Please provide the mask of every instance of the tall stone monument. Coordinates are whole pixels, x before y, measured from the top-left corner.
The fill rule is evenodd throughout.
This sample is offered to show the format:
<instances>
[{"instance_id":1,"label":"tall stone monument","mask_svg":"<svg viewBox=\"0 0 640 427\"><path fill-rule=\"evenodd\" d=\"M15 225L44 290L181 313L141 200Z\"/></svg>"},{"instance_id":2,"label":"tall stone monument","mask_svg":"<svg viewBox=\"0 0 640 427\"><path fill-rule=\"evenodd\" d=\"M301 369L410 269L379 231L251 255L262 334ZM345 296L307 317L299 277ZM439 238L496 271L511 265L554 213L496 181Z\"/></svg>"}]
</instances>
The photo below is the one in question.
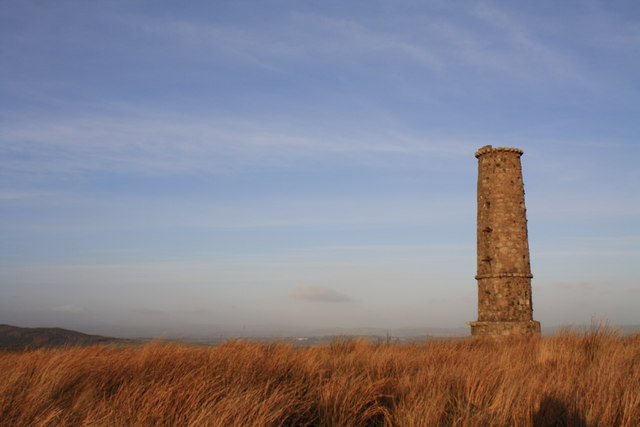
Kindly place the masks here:
<instances>
[{"instance_id":1,"label":"tall stone monument","mask_svg":"<svg viewBox=\"0 0 640 427\"><path fill-rule=\"evenodd\" d=\"M478 160L477 214L477 272L476 279L478 283L478 320L470 323L472 336L529 335L540 333L540 323L533 320L532 311L531 274L523 180L520 159L523 151L517 148L493 147L489 145L479 149L474 155Z\"/></svg>"}]
</instances>

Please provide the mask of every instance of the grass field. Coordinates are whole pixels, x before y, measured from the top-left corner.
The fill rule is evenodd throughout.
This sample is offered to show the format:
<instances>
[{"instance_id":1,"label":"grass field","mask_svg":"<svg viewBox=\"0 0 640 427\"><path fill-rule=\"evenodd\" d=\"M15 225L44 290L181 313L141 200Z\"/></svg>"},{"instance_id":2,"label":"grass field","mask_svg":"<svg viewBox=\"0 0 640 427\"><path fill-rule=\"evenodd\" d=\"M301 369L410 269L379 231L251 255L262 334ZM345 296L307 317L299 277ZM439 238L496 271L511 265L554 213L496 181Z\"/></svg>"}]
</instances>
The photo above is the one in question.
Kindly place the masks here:
<instances>
[{"instance_id":1,"label":"grass field","mask_svg":"<svg viewBox=\"0 0 640 427\"><path fill-rule=\"evenodd\" d=\"M370 425L417 426L476 426L495 425L506 426L555 425L640 426L640 335L622 336L603 328L590 332L567 332L548 338L434 341L413 345L374 344L358 341L339 341L327 346L296 348L284 343L256 343L236 340L209 347L156 343L135 347L98 346L0 353L0 424L24 426L93 425L177 425L182 426L279 425L360 426Z\"/></svg>"}]
</instances>

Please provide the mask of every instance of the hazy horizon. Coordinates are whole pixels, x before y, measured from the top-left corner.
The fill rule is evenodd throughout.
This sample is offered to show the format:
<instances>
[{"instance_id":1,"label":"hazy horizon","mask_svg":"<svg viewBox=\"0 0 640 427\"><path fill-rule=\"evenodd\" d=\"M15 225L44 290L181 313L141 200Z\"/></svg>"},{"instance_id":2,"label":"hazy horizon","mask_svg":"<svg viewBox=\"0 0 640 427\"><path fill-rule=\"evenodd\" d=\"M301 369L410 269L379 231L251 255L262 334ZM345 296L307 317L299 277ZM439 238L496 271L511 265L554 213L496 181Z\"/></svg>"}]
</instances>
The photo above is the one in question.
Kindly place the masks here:
<instances>
[{"instance_id":1,"label":"hazy horizon","mask_svg":"<svg viewBox=\"0 0 640 427\"><path fill-rule=\"evenodd\" d=\"M185 2L154 1L86 3L65 0L6 2L0 12L0 322L22 326L57 326L105 334L125 328L145 332L164 328L274 326L296 330L372 327L386 329L406 327L459 328L477 318L475 233L477 161L473 153L483 145L521 147L531 255L534 318L544 327L588 323L595 315L617 325L640 325L640 120L640 7L632 1L490 2L396 1L303 3L285 0L266 4L251 1Z\"/></svg>"}]
</instances>

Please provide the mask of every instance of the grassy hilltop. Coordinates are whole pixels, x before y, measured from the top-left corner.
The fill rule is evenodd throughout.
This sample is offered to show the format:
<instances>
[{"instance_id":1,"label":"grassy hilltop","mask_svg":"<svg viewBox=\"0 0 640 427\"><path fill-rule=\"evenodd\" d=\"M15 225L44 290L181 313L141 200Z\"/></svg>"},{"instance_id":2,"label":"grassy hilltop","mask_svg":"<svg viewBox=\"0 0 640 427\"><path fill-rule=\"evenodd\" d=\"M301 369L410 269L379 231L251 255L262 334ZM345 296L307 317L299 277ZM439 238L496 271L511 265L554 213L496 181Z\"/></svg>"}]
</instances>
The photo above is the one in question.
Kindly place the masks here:
<instances>
[{"instance_id":1,"label":"grassy hilltop","mask_svg":"<svg viewBox=\"0 0 640 427\"><path fill-rule=\"evenodd\" d=\"M622 336L602 330L588 333L565 333L547 338L519 338L496 340L466 339L407 345L370 344L364 341L337 341L330 345L294 349L290 344L231 341L211 347L155 343L135 347L99 346L0 353L0 418L2 425L30 426L87 425L150 425L223 426L234 425L393 426L576 425L640 425L640 335Z\"/></svg>"}]
</instances>

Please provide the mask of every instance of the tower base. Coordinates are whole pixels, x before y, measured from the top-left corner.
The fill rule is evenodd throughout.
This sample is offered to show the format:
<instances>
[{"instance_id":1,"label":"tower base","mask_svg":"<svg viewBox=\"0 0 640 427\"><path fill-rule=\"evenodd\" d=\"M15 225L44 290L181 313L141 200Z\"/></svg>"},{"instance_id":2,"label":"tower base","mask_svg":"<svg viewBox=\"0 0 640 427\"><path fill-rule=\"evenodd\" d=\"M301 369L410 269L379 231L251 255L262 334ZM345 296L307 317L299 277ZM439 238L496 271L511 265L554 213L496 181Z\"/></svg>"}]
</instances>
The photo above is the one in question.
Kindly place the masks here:
<instances>
[{"instance_id":1,"label":"tower base","mask_svg":"<svg viewBox=\"0 0 640 427\"><path fill-rule=\"evenodd\" d=\"M540 335L540 323L537 321L532 320L528 321L479 321L467 322L467 324L471 326L471 335L474 337L489 336L530 335Z\"/></svg>"}]
</instances>

